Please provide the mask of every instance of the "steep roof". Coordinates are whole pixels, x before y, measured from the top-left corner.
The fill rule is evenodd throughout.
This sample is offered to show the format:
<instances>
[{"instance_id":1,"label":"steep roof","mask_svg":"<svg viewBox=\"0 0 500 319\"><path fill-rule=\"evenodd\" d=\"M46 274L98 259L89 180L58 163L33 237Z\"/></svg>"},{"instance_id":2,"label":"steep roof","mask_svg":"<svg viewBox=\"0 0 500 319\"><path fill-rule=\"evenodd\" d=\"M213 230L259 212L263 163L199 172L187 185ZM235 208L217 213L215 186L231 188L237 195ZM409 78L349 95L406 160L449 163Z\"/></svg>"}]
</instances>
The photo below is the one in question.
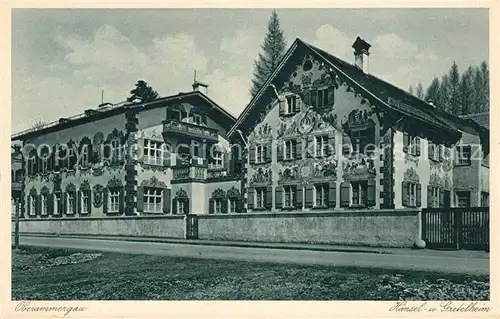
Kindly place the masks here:
<instances>
[{"instance_id":1,"label":"steep roof","mask_svg":"<svg viewBox=\"0 0 500 319\"><path fill-rule=\"evenodd\" d=\"M461 118L466 119L472 120L481 126L485 128L489 129L489 112L484 112L482 113L478 113L466 115L462 115Z\"/></svg>"},{"instance_id":2,"label":"steep roof","mask_svg":"<svg viewBox=\"0 0 500 319\"><path fill-rule=\"evenodd\" d=\"M284 56L277 69L283 66L296 48L301 46L306 48L332 67L339 73L348 78L368 94L377 99L382 105L399 113L421 122L451 133L456 133L462 126L467 124L463 119L435 108L434 106L375 76L364 72L359 68L354 65L336 57L329 53L297 38ZM262 94L267 88L278 70L275 70L264 84L261 89L249 103L238 119L235 125L228 134L231 135L244 121L253 105L255 105Z\"/></svg>"},{"instance_id":3,"label":"steep roof","mask_svg":"<svg viewBox=\"0 0 500 319\"><path fill-rule=\"evenodd\" d=\"M69 118L65 118L64 121L55 121L47 124L35 130L29 129L11 135L11 141L21 140L68 128L69 127L86 123L124 113L129 109L137 108L141 110L147 110L165 106L166 103L174 103L179 101L200 100L208 104L211 110L215 110L222 117L217 117L216 122L220 123L228 130L235 124L236 118L200 91L193 91L186 93L181 93L154 100L154 101L142 103L125 103L111 104L95 109L86 110L86 112L78 114Z\"/></svg>"}]
</instances>

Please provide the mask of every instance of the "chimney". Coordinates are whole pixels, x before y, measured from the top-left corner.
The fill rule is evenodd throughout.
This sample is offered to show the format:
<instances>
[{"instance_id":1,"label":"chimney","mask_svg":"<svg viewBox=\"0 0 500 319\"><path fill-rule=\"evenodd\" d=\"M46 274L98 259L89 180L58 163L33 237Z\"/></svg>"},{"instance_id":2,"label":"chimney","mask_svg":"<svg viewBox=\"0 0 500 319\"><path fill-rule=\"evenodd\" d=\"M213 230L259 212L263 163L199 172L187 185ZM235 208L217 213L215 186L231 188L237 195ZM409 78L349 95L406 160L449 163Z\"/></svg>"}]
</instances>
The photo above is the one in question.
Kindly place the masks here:
<instances>
[{"instance_id":1,"label":"chimney","mask_svg":"<svg viewBox=\"0 0 500 319\"><path fill-rule=\"evenodd\" d=\"M365 67L364 62L364 54L368 57L370 53L368 49L372 46L358 36L355 41L352 45L352 47L354 50L355 62L355 66L359 68L361 70L366 73L368 73L368 67L367 69L368 63Z\"/></svg>"},{"instance_id":2,"label":"chimney","mask_svg":"<svg viewBox=\"0 0 500 319\"><path fill-rule=\"evenodd\" d=\"M196 70L194 70L194 81L192 85L193 91L197 91L202 92L202 93L207 95L208 93L208 85L204 83L200 82L196 79Z\"/></svg>"}]
</instances>

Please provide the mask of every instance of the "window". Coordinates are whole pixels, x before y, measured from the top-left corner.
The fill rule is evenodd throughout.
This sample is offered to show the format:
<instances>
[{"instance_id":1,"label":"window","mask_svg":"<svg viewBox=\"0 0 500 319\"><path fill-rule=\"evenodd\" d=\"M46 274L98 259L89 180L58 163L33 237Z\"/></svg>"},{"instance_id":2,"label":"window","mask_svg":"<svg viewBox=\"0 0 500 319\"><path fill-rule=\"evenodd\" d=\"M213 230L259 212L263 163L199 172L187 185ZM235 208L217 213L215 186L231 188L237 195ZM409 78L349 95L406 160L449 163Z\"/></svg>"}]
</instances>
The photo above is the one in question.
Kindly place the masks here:
<instances>
[{"instance_id":1,"label":"window","mask_svg":"<svg viewBox=\"0 0 500 319\"><path fill-rule=\"evenodd\" d=\"M315 139L315 152L316 156L320 157L325 156L328 154L327 150L328 146L328 136L324 135L320 136L316 136Z\"/></svg>"},{"instance_id":2,"label":"window","mask_svg":"<svg viewBox=\"0 0 500 319\"><path fill-rule=\"evenodd\" d=\"M360 154L364 154L369 155L373 153L374 147L374 132L373 128L368 129L357 130L353 130L351 133L353 152Z\"/></svg>"},{"instance_id":3,"label":"window","mask_svg":"<svg viewBox=\"0 0 500 319\"><path fill-rule=\"evenodd\" d=\"M144 189L143 198L144 212L153 213L161 213L163 209L162 204L162 189L158 188L153 188L147 187L145 188Z\"/></svg>"},{"instance_id":4,"label":"window","mask_svg":"<svg viewBox=\"0 0 500 319\"><path fill-rule=\"evenodd\" d=\"M215 199L213 202L214 207L213 209L214 213L218 214L222 213L222 200L220 199Z\"/></svg>"},{"instance_id":5,"label":"window","mask_svg":"<svg viewBox=\"0 0 500 319\"><path fill-rule=\"evenodd\" d=\"M146 164L155 165L163 165L163 143L159 141L145 140L144 143L144 154L145 156L144 161Z\"/></svg>"},{"instance_id":6,"label":"window","mask_svg":"<svg viewBox=\"0 0 500 319\"><path fill-rule=\"evenodd\" d=\"M184 207L185 203L184 200L178 199L177 202L177 214L184 214Z\"/></svg>"},{"instance_id":7,"label":"window","mask_svg":"<svg viewBox=\"0 0 500 319\"><path fill-rule=\"evenodd\" d=\"M324 107L328 105L329 104L328 97L328 90L326 87L325 89L321 89L317 91L317 102L316 106L319 107Z\"/></svg>"},{"instance_id":8,"label":"window","mask_svg":"<svg viewBox=\"0 0 500 319\"><path fill-rule=\"evenodd\" d=\"M82 153L81 164L80 162L81 167L88 167L89 165L89 146L86 144L85 143L82 147Z\"/></svg>"},{"instance_id":9,"label":"window","mask_svg":"<svg viewBox=\"0 0 500 319\"><path fill-rule=\"evenodd\" d=\"M33 175L36 174L36 165L37 155L35 150L32 150L29 155L28 162L28 171L29 175Z\"/></svg>"},{"instance_id":10,"label":"window","mask_svg":"<svg viewBox=\"0 0 500 319\"><path fill-rule=\"evenodd\" d=\"M457 191L456 193L457 203L457 207L461 207L465 208L470 207L470 192L468 191Z\"/></svg>"},{"instance_id":11,"label":"window","mask_svg":"<svg viewBox=\"0 0 500 319\"><path fill-rule=\"evenodd\" d=\"M48 196L46 194L42 194L41 199L42 203L41 204L42 208L41 206L42 211L41 214L43 215L47 215L48 213Z\"/></svg>"},{"instance_id":12,"label":"window","mask_svg":"<svg viewBox=\"0 0 500 319\"><path fill-rule=\"evenodd\" d=\"M284 186L284 207L287 208L294 207L295 188L296 187L290 186Z\"/></svg>"},{"instance_id":13,"label":"window","mask_svg":"<svg viewBox=\"0 0 500 319\"><path fill-rule=\"evenodd\" d=\"M80 213L83 214L87 214L89 213L90 197L90 191L86 190L87 191L82 191L80 192L81 196L81 204Z\"/></svg>"},{"instance_id":14,"label":"window","mask_svg":"<svg viewBox=\"0 0 500 319\"><path fill-rule=\"evenodd\" d=\"M489 193L487 192L481 192L481 207L488 207L489 205Z\"/></svg>"},{"instance_id":15,"label":"window","mask_svg":"<svg viewBox=\"0 0 500 319\"><path fill-rule=\"evenodd\" d=\"M236 213L237 202L237 198L231 198L228 200L229 208L229 213Z\"/></svg>"},{"instance_id":16,"label":"window","mask_svg":"<svg viewBox=\"0 0 500 319\"><path fill-rule=\"evenodd\" d=\"M60 192L56 192L58 193L54 193L54 213L55 215L59 215L62 214L62 197Z\"/></svg>"},{"instance_id":17,"label":"window","mask_svg":"<svg viewBox=\"0 0 500 319\"><path fill-rule=\"evenodd\" d=\"M203 124L202 123L202 119L201 115L197 114L193 114L193 123L199 125Z\"/></svg>"},{"instance_id":18,"label":"window","mask_svg":"<svg viewBox=\"0 0 500 319\"><path fill-rule=\"evenodd\" d=\"M264 208L265 206L265 197L266 193L265 192L265 188L257 188L256 191L256 207L259 208Z\"/></svg>"},{"instance_id":19,"label":"window","mask_svg":"<svg viewBox=\"0 0 500 319\"><path fill-rule=\"evenodd\" d=\"M356 183L352 183L352 205L366 206L367 204L367 183L365 182L354 182Z\"/></svg>"},{"instance_id":20,"label":"window","mask_svg":"<svg viewBox=\"0 0 500 319\"><path fill-rule=\"evenodd\" d=\"M294 112L296 108L297 100L296 96L292 95L286 97L287 103L286 114L290 114L294 113Z\"/></svg>"},{"instance_id":21,"label":"window","mask_svg":"<svg viewBox=\"0 0 500 319\"><path fill-rule=\"evenodd\" d=\"M428 141L428 143L429 159L430 159L434 161L439 161L439 160L442 156L440 155L442 150L441 145L438 146L431 141Z\"/></svg>"},{"instance_id":22,"label":"window","mask_svg":"<svg viewBox=\"0 0 500 319\"><path fill-rule=\"evenodd\" d=\"M111 160L112 162L116 162L120 160L121 150L120 145L121 147L120 142L119 140L112 140L111 143Z\"/></svg>"},{"instance_id":23,"label":"window","mask_svg":"<svg viewBox=\"0 0 500 319\"><path fill-rule=\"evenodd\" d=\"M440 191L439 187L432 187L432 207L435 208L439 208L440 206Z\"/></svg>"},{"instance_id":24,"label":"window","mask_svg":"<svg viewBox=\"0 0 500 319\"><path fill-rule=\"evenodd\" d=\"M294 140L288 140L284 142L284 159L287 160L295 158L296 146L296 141Z\"/></svg>"},{"instance_id":25,"label":"window","mask_svg":"<svg viewBox=\"0 0 500 319\"><path fill-rule=\"evenodd\" d=\"M36 196L32 195L28 197L30 198L29 199L30 211L32 215L36 215Z\"/></svg>"},{"instance_id":26,"label":"window","mask_svg":"<svg viewBox=\"0 0 500 319\"><path fill-rule=\"evenodd\" d=\"M261 163L265 162L265 149L263 145L258 145L256 146L255 157L256 155L255 162L257 163Z\"/></svg>"},{"instance_id":27,"label":"window","mask_svg":"<svg viewBox=\"0 0 500 319\"><path fill-rule=\"evenodd\" d=\"M222 152L218 151L219 150L215 150L213 151L213 155L210 159L209 164L209 168L216 169L222 168L223 166L223 156Z\"/></svg>"},{"instance_id":28,"label":"window","mask_svg":"<svg viewBox=\"0 0 500 319\"><path fill-rule=\"evenodd\" d=\"M407 186L408 202L408 206L415 207L416 205L416 184L412 183L408 183Z\"/></svg>"},{"instance_id":29,"label":"window","mask_svg":"<svg viewBox=\"0 0 500 319\"><path fill-rule=\"evenodd\" d=\"M420 138L417 136L410 136L410 149L409 147L410 153L411 155L418 156L420 155Z\"/></svg>"},{"instance_id":30,"label":"window","mask_svg":"<svg viewBox=\"0 0 500 319\"><path fill-rule=\"evenodd\" d=\"M75 193L73 192L67 192L67 214L73 214L75 213L74 209L75 205Z\"/></svg>"},{"instance_id":31,"label":"window","mask_svg":"<svg viewBox=\"0 0 500 319\"><path fill-rule=\"evenodd\" d=\"M115 213L119 212L119 207L120 191L117 189L110 189L109 191L108 208L108 212L113 213Z\"/></svg>"},{"instance_id":32,"label":"window","mask_svg":"<svg viewBox=\"0 0 500 319\"><path fill-rule=\"evenodd\" d=\"M457 146L458 160L458 165L470 165L471 163L471 146L469 145L459 145L461 146Z\"/></svg>"},{"instance_id":33,"label":"window","mask_svg":"<svg viewBox=\"0 0 500 319\"><path fill-rule=\"evenodd\" d=\"M314 201L315 207L323 207L327 205L326 201L326 197L328 193L328 186L325 184L318 184L314 186Z\"/></svg>"}]
</instances>

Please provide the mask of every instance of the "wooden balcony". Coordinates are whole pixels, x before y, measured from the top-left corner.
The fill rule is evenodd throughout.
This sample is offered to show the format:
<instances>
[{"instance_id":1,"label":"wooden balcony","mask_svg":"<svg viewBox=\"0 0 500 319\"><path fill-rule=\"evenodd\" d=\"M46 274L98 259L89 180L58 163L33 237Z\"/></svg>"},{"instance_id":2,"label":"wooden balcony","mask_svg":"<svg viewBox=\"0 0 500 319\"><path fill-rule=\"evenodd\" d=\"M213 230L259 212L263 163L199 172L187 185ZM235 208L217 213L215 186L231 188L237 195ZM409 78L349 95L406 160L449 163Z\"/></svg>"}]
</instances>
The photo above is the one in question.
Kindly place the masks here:
<instances>
[{"instance_id":1,"label":"wooden balcony","mask_svg":"<svg viewBox=\"0 0 500 319\"><path fill-rule=\"evenodd\" d=\"M163 122L163 134L165 137L169 136L173 136L188 137L194 139L204 139L208 141L217 142L218 140L218 130L214 129L203 126L190 123L180 122L176 120L167 120Z\"/></svg>"},{"instance_id":2,"label":"wooden balcony","mask_svg":"<svg viewBox=\"0 0 500 319\"><path fill-rule=\"evenodd\" d=\"M173 181L205 180L207 177L207 167L202 165L193 165L189 166L185 165L180 165L172 167L173 171Z\"/></svg>"}]
</instances>

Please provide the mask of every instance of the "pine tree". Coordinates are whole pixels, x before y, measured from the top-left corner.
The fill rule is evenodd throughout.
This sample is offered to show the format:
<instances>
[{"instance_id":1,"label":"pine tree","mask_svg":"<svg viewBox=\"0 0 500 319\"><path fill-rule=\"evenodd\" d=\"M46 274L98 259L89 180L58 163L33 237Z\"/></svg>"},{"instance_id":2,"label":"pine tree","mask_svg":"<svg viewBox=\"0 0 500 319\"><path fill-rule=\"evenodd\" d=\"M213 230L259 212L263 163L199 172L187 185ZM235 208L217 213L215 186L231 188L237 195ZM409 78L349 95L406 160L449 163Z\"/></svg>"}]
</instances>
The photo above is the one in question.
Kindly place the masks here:
<instances>
[{"instance_id":1,"label":"pine tree","mask_svg":"<svg viewBox=\"0 0 500 319\"><path fill-rule=\"evenodd\" d=\"M474 85L477 90L477 107L476 112L489 112L489 69L487 64L483 61L477 69L476 74L476 79L474 79L475 85Z\"/></svg>"},{"instance_id":2,"label":"pine tree","mask_svg":"<svg viewBox=\"0 0 500 319\"><path fill-rule=\"evenodd\" d=\"M460 75L457 64L454 61L453 63L448 76L449 81L448 82L448 107L447 111L453 114L460 114L460 104L461 106L460 99L461 101L460 94Z\"/></svg>"},{"instance_id":3,"label":"pine tree","mask_svg":"<svg viewBox=\"0 0 500 319\"><path fill-rule=\"evenodd\" d=\"M414 92L413 87L411 84L408 90L408 93L412 95L414 95Z\"/></svg>"},{"instance_id":4,"label":"pine tree","mask_svg":"<svg viewBox=\"0 0 500 319\"><path fill-rule=\"evenodd\" d=\"M425 96L425 99L428 100L433 100L434 103L437 103L438 99L439 99L438 94L439 96L440 84L439 79L436 77L435 77L428 88L427 89Z\"/></svg>"},{"instance_id":5,"label":"pine tree","mask_svg":"<svg viewBox=\"0 0 500 319\"><path fill-rule=\"evenodd\" d=\"M158 98L158 93L151 88L153 87L148 86L146 82L142 80L140 80L135 84L135 88L130 91L131 96L127 98L128 103L129 102L149 102L154 100Z\"/></svg>"},{"instance_id":6,"label":"pine tree","mask_svg":"<svg viewBox=\"0 0 500 319\"><path fill-rule=\"evenodd\" d=\"M469 68L462 74L460 82L460 105L459 114L466 114L475 113L474 111L476 107L475 103L476 97L474 90L474 70L470 65Z\"/></svg>"},{"instance_id":7,"label":"pine tree","mask_svg":"<svg viewBox=\"0 0 500 319\"><path fill-rule=\"evenodd\" d=\"M419 82L416 87L415 92L415 96L420 99L424 99L425 96L424 93L423 87L421 83Z\"/></svg>"},{"instance_id":8,"label":"pine tree","mask_svg":"<svg viewBox=\"0 0 500 319\"><path fill-rule=\"evenodd\" d=\"M255 96L261 87L273 71L275 69L285 53L286 43L280 24L277 13L273 10L271 17L268 24L268 29L261 47L263 53L259 53L258 59L254 63L254 71L250 93L252 97Z\"/></svg>"}]
</instances>

